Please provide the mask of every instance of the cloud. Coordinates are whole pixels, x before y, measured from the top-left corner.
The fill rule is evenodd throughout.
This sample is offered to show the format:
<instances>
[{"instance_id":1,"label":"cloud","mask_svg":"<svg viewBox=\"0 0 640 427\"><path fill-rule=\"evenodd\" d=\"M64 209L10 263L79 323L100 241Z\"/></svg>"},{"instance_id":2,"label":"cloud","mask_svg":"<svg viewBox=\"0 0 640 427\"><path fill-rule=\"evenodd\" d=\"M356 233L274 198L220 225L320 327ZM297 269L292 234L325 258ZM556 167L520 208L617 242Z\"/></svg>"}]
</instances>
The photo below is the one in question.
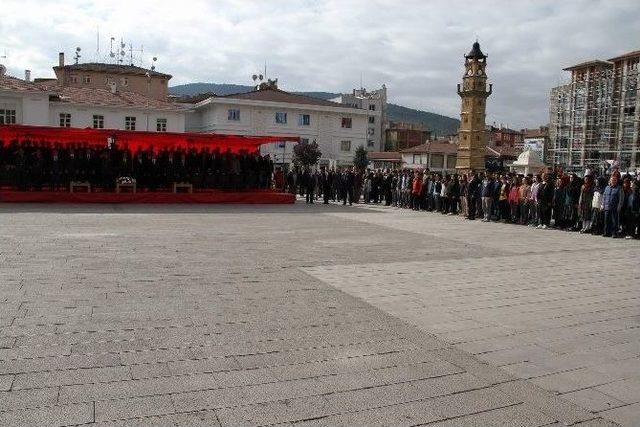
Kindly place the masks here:
<instances>
[{"instance_id":1,"label":"cloud","mask_svg":"<svg viewBox=\"0 0 640 427\"><path fill-rule=\"evenodd\" d=\"M173 74L172 84L203 81L249 84L251 74L262 69L267 61L268 75L279 78L283 89L348 91L359 85L361 74L366 87L372 88L387 84L391 102L457 117L460 109L455 87L462 77L463 58L477 35L485 52L489 54L487 71L495 90L488 103L488 121L508 124L513 127L536 126L548 122L548 93L567 76L561 69L574 63L595 58L607 58L639 48L640 32L636 0L600 1L579 0L558 2L551 0L469 2L460 0L402 1L378 0L302 0L275 2L232 0L170 2L161 0L113 1L66 1L3 0L3 18L0 22L0 54L7 50L8 58L3 60L12 74L19 75L28 67L34 76L50 76L59 51L65 51L69 62L76 46L82 47L82 61L106 60L111 36L133 43L135 48L145 46L139 64L149 67L151 56L158 56L158 70ZM100 57L96 58L96 31L101 33Z\"/></svg>"}]
</instances>

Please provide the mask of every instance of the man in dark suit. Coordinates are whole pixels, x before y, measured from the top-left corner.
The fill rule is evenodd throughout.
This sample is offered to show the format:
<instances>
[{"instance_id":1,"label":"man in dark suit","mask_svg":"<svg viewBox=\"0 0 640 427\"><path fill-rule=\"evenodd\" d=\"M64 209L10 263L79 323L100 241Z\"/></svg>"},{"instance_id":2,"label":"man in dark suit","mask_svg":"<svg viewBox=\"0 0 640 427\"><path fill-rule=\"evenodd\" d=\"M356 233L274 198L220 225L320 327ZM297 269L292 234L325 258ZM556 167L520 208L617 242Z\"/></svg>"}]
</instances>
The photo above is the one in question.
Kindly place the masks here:
<instances>
[{"instance_id":1,"label":"man in dark suit","mask_svg":"<svg viewBox=\"0 0 640 427\"><path fill-rule=\"evenodd\" d=\"M480 199L481 189L481 181L478 176L476 172L472 171L471 174L472 178L469 183L468 188L468 211L469 209L468 218L470 220L475 220L477 209L477 204Z\"/></svg>"}]
</instances>

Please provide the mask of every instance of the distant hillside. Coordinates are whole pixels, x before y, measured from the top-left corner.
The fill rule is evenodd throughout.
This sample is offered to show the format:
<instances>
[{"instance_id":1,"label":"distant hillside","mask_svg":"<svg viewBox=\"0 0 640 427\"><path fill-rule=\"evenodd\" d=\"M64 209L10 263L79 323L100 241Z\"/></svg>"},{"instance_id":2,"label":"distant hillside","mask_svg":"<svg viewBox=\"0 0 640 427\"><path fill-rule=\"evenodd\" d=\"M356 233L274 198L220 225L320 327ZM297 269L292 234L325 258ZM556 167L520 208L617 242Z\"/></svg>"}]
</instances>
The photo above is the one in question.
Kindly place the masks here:
<instances>
[{"instance_id":1,"label":"distant hillside","mask_svg":"<svg viewBox=\"0 0 640 427\"><path fill-rule=\"evenodd\" d=\"M434 135L440 137L457 133L460 125L460 120L456 119L434 113L413 109L389 103L388 106L388 119L391 121L415 123L419 123L432 131Z\"/></svg>"},{"instance_id":2,"label":"distant hillside","mask_svg":"<svg viewBox=\"0 0 640 427\"><path fill-rule=\"evenodd\" d=\"M388 106L388 119L391 121L398 121L421 124L438 136L442 136L450 134L456 133L459 127L459 120L433 113L409 108L389 103ZM253 86L245 85L206 83L191 83L170 87L169 90L170 94L180 96L184 95L191 96L202 93L211 92L222 96L237 93L247 92L253 90ZM339 93L323 92L293 92L295 93L327 100L339 96Z\"/></svg>"}]
</instances>

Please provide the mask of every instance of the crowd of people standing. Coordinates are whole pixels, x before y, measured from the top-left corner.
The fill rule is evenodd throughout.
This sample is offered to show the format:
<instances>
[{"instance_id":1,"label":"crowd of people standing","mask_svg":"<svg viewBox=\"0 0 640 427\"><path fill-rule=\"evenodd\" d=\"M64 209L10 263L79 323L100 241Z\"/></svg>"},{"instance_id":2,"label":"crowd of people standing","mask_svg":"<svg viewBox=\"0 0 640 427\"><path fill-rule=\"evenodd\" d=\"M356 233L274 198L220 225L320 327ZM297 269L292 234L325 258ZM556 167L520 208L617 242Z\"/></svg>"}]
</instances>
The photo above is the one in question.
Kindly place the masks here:
<instances>
[{"instance_id":1,"label":"crowd of people standing","mask_svg":"<svg viewBox=\"0 0 640 427\"><path fill-rule=\"evenodd\" d=\"M287 191L304 195L308 204L320 199L325 203L337 200L344 204L357 202L370 203L450 215L459 215L471 220L480 219L486 222L495 221L545 229L549 228L614 237L640 238L640 177L622 176L618 170L607 176L598 176L588 172L583 178L574 173L548 170L540 174L519 175L514 173L498 173L486 172L462 174L444 174L418 170L378 170L359 172L352 167L337 170L322 168L317 171L306 170L299 173L293 170L288 173L286 183Z\"/></svg>"},{"instance_id":2,"label":"crowd of people standing","mask_svg":"<svg viewBox=\"0 0 640 427\"><path fill-rule=\"evenodd\" d=\"M15 141L6 144L0 140L0 186L20 191L63 191L69 188L71 182L85 182L102 191L114 191L118 178L136 180L138 190L157 191L170 188L173 182L188 182L196 189L218 189L239 190L261 188L270 188L274 167L271 159L258 153L222 151L217 149L169 148L155 149L151 146L143 149L130 150L126 145L119 147L115 145L98 147L80 143L67 145L26 141L22 143Z\"/></svg>"}]
</instances>

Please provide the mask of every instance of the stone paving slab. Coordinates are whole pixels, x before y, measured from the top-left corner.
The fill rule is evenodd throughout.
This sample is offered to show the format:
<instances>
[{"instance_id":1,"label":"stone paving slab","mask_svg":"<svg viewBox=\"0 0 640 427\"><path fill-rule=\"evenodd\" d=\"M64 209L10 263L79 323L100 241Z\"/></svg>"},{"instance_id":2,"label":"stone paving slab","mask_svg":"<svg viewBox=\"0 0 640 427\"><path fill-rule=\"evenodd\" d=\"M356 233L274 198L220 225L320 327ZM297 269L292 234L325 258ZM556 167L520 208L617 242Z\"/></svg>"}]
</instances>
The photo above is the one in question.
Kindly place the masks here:
<instances>
[{"instance_id":1,"label":"stone paving slab","mask_svg":"<svg viewBox=\"0 0 640 427\"><path fill-rule=\"evenodd\" d=\"M633 421L636 353L637 289L628 283L630 264L619 257L603 258L601 251L617 254L629 250L622 242L593 241L593 253L582 256L589 265L606 259L611 285L607 290L592 283L594 269L565 271L537 245L573 245L577 236L527 233L520 241L500 234L488 242L483 228L468 229L457 219L385 209L330 206L0 206L0 425L101 425L105 426L224 425L417 425L515 425L532 426L605 422L600 416L629 425ZM587 368L582 380L616 377L612 382L595 381L586 391L571 389L564 399L533 384L533 380ZM551 279L538 286L515 278L506 266L524 254L536 261L551 260ZM496 261L493 281L482 268L488 258ZM461 275L452 260L465 260L469 269Z\"/></svg>"},{"instance_id":2,"label":"stone paving slab","mask_svg":"<svg viewBox=\"0 0 640 427\"><path fill-rule=\"evenodd\" d=\"M599 413L630 426L624 407L640 402L640 280L639 243L493 223L469 222L460 218L373 207L368 214L330 213L338 217L404 231L411 231L424 237L424 245L430 246L446 235L454 242L467 241L483 246L482 255L471 258L461 256L444 259L405 260L397 262L305 267L304 271L325 282L437 336L453 346L501 368L505 372L560 395L593 413ZM511 254L496 254L494 249L508 249Z\"/></svg>"}]
</instances>

